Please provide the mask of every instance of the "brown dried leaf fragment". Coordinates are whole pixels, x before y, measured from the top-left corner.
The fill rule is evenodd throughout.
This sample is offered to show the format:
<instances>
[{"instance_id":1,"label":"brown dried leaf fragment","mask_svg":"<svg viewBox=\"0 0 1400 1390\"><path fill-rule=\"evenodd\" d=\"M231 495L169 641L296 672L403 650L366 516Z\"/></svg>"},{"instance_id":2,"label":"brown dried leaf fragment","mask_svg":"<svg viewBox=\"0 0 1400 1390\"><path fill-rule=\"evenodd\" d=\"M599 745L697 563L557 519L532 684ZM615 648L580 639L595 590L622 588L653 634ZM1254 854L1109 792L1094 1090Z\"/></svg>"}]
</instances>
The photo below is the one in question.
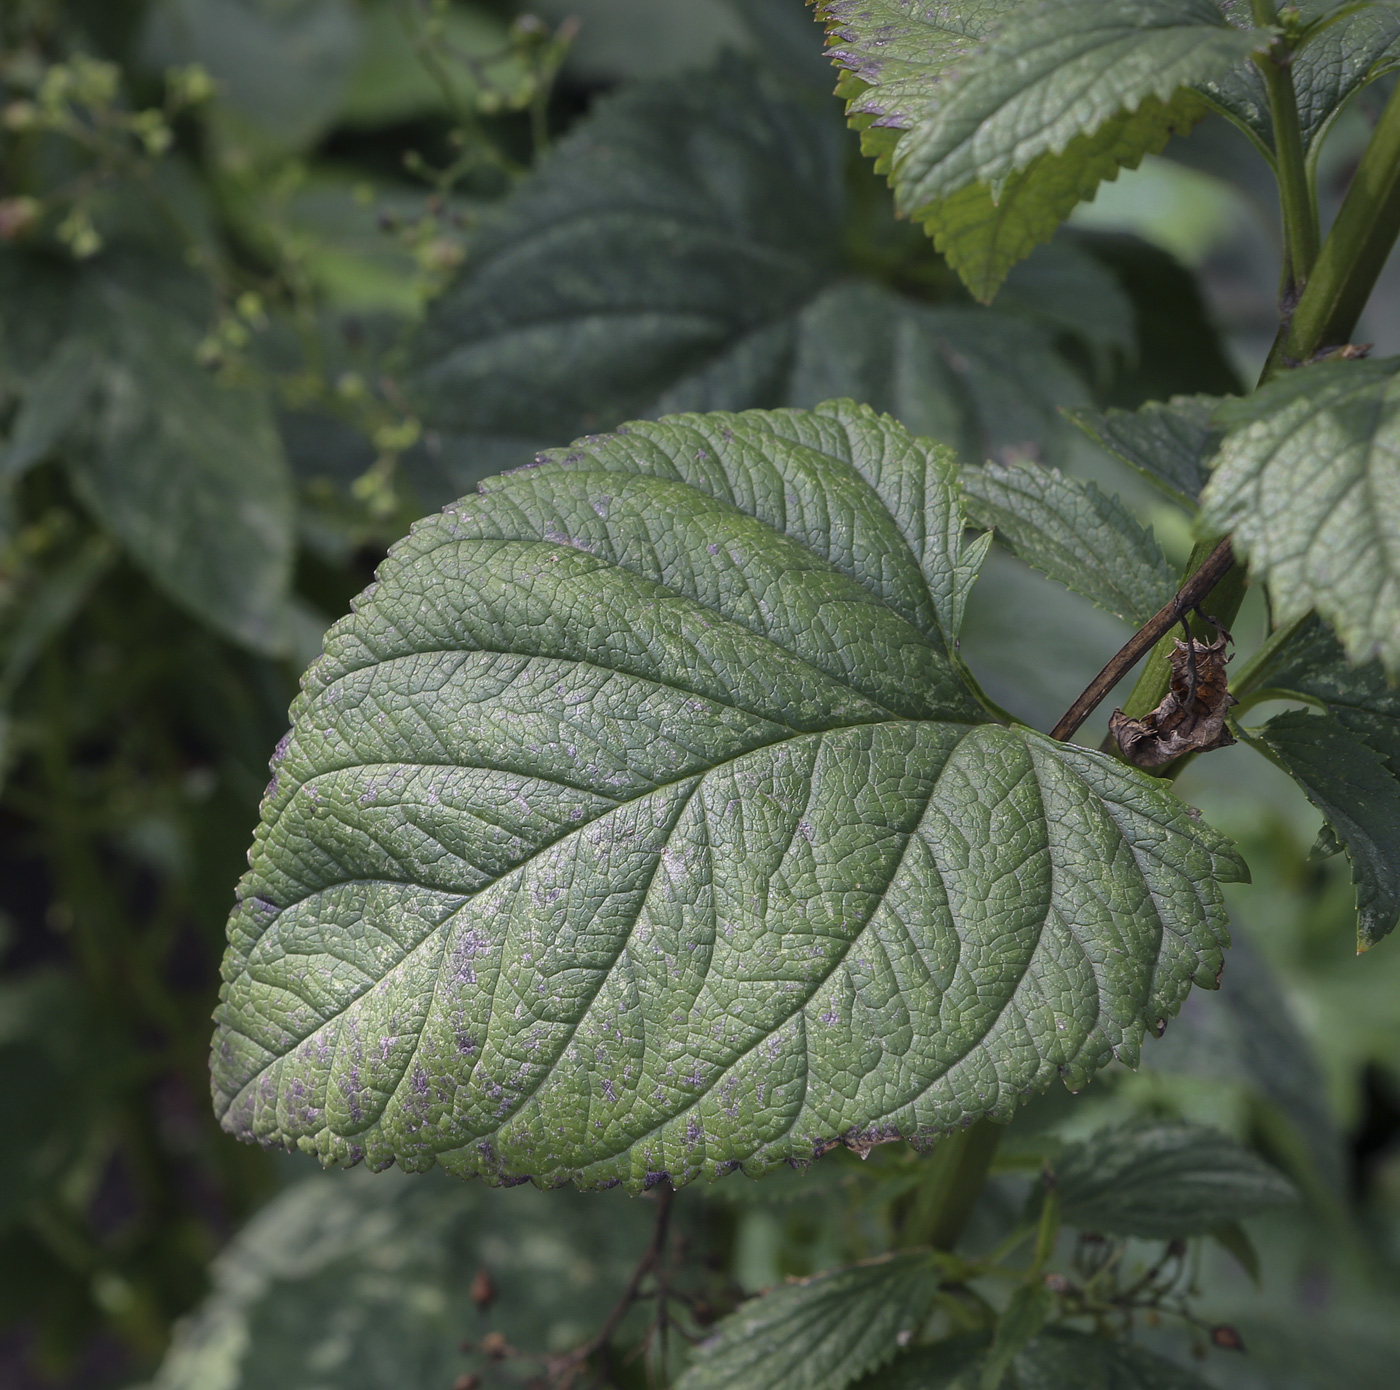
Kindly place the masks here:
<instances>
[{"instance_id":1,"label":"brown dried leaf fragment","mask_svg":"<svg viewBox=\"0 0 1400 1390\"><path fill-rule=\"evenodd\" d=\"M1159 706L1141 720L1127 718L1119 708L1110 719L1110 731L1125 759L1140 768L1158 768L1187 754L1228 746L1236 742L1225 723L1227 711L1236 701L1229 693L1227 672L1229 635L1222 632L1212 644L1191 639L1190 647L1178 638L1171 659L1170 690Z\"/></svg>"}]
</instances>

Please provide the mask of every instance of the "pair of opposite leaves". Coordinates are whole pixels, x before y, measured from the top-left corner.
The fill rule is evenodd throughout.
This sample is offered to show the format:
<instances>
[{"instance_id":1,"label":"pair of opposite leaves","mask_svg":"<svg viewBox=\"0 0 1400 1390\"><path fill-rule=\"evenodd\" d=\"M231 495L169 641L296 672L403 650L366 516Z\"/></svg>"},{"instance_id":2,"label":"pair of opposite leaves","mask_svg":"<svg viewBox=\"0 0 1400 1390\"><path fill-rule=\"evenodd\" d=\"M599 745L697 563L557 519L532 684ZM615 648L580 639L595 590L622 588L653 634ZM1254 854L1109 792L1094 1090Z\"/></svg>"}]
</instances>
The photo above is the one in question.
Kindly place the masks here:
<instances>
[{"instance_id":1,"label":"pair of opposite leaves","mask_svg":"<svg viewBox=\"0 0 1400 1390\"><path fill-rule=\"evenodd\" d=\"M838 401L812 410L669 417L553 452L414 527L307 674L275 771L231 926L214 1059L216 1101L225 1126L243 1137L304 1148L329 1161L443 1167L504 1182L646 1185L810 1159L835 1141L926 1140L985 1115L1006 1119L1025 1095L1060 1077L1076 1088L1113 1057L1134 1063L1145 1029L1159 1030L1192 984L1216 980L1227 935L1219 884L1245 872L1233 850L1159 783L1109 757L999 722L956 654L961 615L989 538L967 542L952 455L865 408Z\"/></svg>"}]
</instances>

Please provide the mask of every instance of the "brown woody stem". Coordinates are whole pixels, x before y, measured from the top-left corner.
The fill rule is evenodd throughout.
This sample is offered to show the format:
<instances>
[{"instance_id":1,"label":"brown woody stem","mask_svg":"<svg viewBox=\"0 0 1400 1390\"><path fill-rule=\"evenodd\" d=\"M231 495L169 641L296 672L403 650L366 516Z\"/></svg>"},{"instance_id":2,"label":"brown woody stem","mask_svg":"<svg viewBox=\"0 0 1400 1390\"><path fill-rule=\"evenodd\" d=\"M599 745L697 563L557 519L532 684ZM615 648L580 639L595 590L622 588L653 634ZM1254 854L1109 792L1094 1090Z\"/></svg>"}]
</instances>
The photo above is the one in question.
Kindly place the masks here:
<instances>
[{"instance_id":1,"label":"brown woody stem","mask_svg":"<svg viewBox=\"0 0 1400 1390\"><path fill-rule=\"evenodd\" d=\"M1220 542L1172 600L1167 604L1116 653L1069 709L1052 730L1050 736L1059 741L1068 740L1112 690L1148 651L1187 614L1199 605L1232 567L1234 558L1230 540L1226 538Z\"/></svg>"}]
</instances>

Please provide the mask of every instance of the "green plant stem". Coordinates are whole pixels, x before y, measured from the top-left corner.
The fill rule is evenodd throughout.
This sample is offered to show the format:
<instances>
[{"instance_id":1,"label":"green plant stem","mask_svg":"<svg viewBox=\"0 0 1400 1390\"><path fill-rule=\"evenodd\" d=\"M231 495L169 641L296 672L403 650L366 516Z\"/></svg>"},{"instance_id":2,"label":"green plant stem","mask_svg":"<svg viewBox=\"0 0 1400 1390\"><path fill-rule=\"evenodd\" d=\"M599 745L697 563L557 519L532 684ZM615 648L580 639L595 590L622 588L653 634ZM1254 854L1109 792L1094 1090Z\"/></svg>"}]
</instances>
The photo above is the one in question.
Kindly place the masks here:
<instances>
[{"instance_id":1,"label":"green plant stem","mask_svg":"<svg viewBox=\"0 0 1400 1390\"><path fill-rule=\"evenodd\" d=\"M961 1237L977 1199L985 1185L991 1163L1006 1126L984 1119L942 1140L927 1161L916 1196L900 1237L903 1245L926 1245L942 1251L953 1251Z\"/></svg>"},{"instance_id":2,"label":"green plant stem","mask_svg":"<svg viewBox=\"0 0 1400 1390\"><path fill-rule=\"evenodd\" d=\"M1155 646L1141 675L1122 710L1130 718L1141 718L1158 706L1170 687L1170 660L1178 634L1173 628ZM1239 564L1232 564L1220 577L1210 593L1209 612L1227 631L1235 619L1243 601L1246 584L1245 572ZM1219 538L1211 538L1197 543L1186 566L1187 580L1200 572L1219 546ZM1188 620L1194 636L1204 639L1214 635L1209 625L1194 615Z\"/></svg>"},{"instance_id":3,"label":"green plant stem","mask_svg":"<svg viewBox=\"0 0 1400 1390\"><path fill-rule=\"evenodd\" d=\"M1237 673L1231 684L1232 693L1239 697L1252 693L1259 684L1260 678L1278 653L1302 628L1309 620L1310 615L1306 615L1292 623L1274 630L1259 649Z\"/></svg>"},{"instance_id":4,"label":"green plant stem","mask_svg":"<svg viewBox=\"0 0 1400 1390\"><path fill-rule=\"evenodd\" d=\"M1291 64L1293 54L1281 38L1254 59L1264 78L1274 130L1275 158L1284 234L1283 303L1291 306L1307 282L1318 255L1320 235L1316 199L1308 172ZM1253 16L1260 27L1278 27L1279 20L1274 0L1253 0Z\"/></svg>"},{"instance_id":5,"label":"green plant stem","mask_svg":"<svg viewBox=\"0 0 1400 1390\"><path fill-rule=\"evenodd\" d=\"M1323 349L1347 344L1400 232L1400 90L1397 86L1386 105L1298 303L1281 330L1264 371L1264 380L1280 369L1305 363Z\"/></svg>"},{"instance_id":6,"label":"green plant stem","mask_svg":"<svg viewBox=\"0 0 1400 1390\"><path fill-rule=\"evenodd\" d=\"M1050 736L1060 742L1069 739L1108 694L1154 644L1170 652L1173 632L1183 613L1191 613L1234 569L1229 542L1217 540L1205 547L1198 545L1191 558L1182 587L1174 597L1118 651L1052 729ZM1221 623L1228 626L1240 606L1236 600L1227 617L1220 617ZM1149 709L1161 700L1159 695Z\"/></svg>"}]
</instances>

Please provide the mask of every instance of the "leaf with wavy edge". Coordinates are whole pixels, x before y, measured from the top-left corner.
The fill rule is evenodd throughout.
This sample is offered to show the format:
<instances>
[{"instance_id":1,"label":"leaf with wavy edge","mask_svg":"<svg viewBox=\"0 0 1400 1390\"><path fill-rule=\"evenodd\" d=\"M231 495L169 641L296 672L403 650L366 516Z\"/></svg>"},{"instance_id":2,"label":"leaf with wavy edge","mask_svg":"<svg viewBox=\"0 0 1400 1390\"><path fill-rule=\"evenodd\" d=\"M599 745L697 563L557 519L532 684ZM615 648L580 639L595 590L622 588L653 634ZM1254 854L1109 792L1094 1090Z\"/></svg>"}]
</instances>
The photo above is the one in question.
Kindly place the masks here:
<instances>
[{"instance_id":1,"label":"leaf with wavy edge","mask_svg":"<svg viewBox=\"0 0 1400 1390\"><path fill-rule=\"evenodd\" d=\"M963 470L962 478L969 514L976 523L994 529L1000 539L1028 564L1135 626L1142 626L1174 596L1179 581L1150 528L1143 528L1117 497L1106 494L1092 482L1066 477L1057 470L1028 463L1009 467L992 464Z\"/></svg>"},{"instance_id":2,"label":"leaf with wavy edge","mask_svg":"<svg viewBox=\"0 0 1400 1390\"><path fill-rule=\"evenodd\" d=\"M1217 975L1227 931L1218 882L1244 872L1231 848L1158 783L1100 754L988 722L950 650L969 575L951 455L868 410L837 401L814 411L676 417L577 442L421 523L394 552L305 679L232 918L213 1060L217 1111L233 1134L316 1152L326 1161L431 1166L503 1181L643 1186L809 1159L833 1143L931 1137L983 1115L1002 1117L1057 1076L1078 1087L1111 1058L1135 1059L1145 1027Z\"/></svg>"},{"instance_id":3,"label":"leaf with wavy edge","mask_svg":"<svg viewBox=\"0 0 1400 1390\"><path fill-rule=\"evenodd\" d=\"M1135 469L1168 496L1189 508L1194 507L1209 477L1208 461L1217 449L1223 432L1212 423L1212 415L1222 402L1218 396L1177 396L1168 402L1149 401L1135 411L1112 409L1102 413L1078 408L1064 412L1091 440Z\"/></svg>"},{"instance_id":4,"label":"leaf with wavy edge","mask_svg":"<svg viewBox=\"0 0 1400 1390\"><path fill-rule=\"evenodd\" d=\"M740 1385L746 1390L839 1390L892 1359L927 1320L940 1286L940 1258L926 1250L911 1250L828 1272L786 1285L746 1302L719 1324L679 1383L678 1390L729 1390Z\"/></svg>"},{"instance_id":5,"label":"leaf with wavy edge","mask_svg":"<svg viewBox=\"0 0 1400 1390\"><path fill-rule=\"evenodd\" d=\"M1274 718L1247 738L1294 778L1344 846L1351 868L1358 912L1358 951L1365 952L1394 930L1400 915L1400 782L1374 746L1334 717L1290 712Z\"/></svg>"}]
</instances>

